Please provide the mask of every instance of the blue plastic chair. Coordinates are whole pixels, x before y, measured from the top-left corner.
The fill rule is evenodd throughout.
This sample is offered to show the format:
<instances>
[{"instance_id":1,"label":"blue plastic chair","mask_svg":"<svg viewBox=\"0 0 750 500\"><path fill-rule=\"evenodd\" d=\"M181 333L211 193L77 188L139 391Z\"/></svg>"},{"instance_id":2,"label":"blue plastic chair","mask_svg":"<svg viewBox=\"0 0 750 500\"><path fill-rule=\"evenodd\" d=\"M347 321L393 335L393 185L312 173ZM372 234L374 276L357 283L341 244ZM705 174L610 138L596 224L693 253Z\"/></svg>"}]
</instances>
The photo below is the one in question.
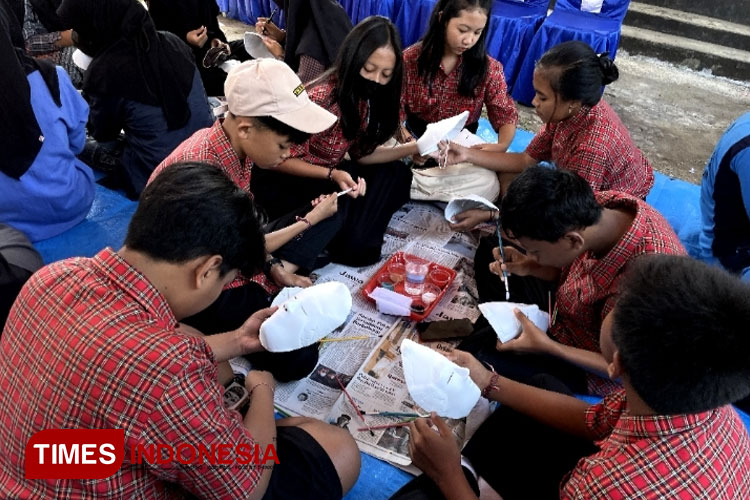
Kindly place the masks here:
<instances>
[{"instance_id":1,"label":"blue plastic chair","mask_svg":"<svg viewBox=\"0 0 750 500\"><path fill-rule=\"evenodd\" d=\"M565 41L576 40L588 43L596 53L608 52L611 58L615 58L619 43L621 26L631 0L603 0L600 13L582 11L582 0L557 0L553 13L545 19L533 38L520 69L512 91L513 98L524 104L530 104L534 96L532 81L535 64L548 49Z\"/></svg>"},{"instance_id":2,"label":"blue plastic chair","mask_svg":"<svg viewBox=\"0 0 750 500\"><path fill-rule=\"evenodd\" d=\"M539 28L547 15L549 0L494 0L487 36L487 53L502 63L506 82L509 90L511 89L518 73L519 68L536 32Z\"/></svg>"}]
</instances>

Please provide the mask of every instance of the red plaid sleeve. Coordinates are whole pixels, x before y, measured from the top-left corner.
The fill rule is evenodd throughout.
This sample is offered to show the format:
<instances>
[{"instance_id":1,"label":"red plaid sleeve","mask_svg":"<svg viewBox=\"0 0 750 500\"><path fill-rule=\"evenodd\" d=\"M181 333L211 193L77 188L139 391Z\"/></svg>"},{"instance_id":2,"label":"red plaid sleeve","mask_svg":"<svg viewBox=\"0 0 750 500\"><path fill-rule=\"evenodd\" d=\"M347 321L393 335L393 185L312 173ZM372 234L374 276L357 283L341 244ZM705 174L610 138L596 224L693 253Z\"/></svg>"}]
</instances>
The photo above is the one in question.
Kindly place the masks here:
<instances>
[{"instance_id":1,"label":"red plaid sleeve","mask_svg":"<svg viewBox=\"0 0 750 500\"><path fill-rule=\"evenodd\" d=\"M340 110L338 104L333 101L333 93L335 89L335 83L330 79L316 85L308 90L309 99L334 114L339 118L333 126L323 132L312 135L305 143L292 147L290 157L299 158L309 163L326 167L338 165L352 146L352 142L345 138L340 120Z\"/></svg>"},{"instance_id":2,"label":"red plaid sleeve","mask_svg":"<svg viewBox=\"0 0 750 500\"><path fill-rule=\"evenodd\" d=\"M625 391L621 388L607 396L600 402L589 407L586 411L585 416L586 426L592 434L595 440L599 440L603 439L611 433L621 416L626 407Z\"/></svg>"},{"instance_id":3,"label":"red plaid sleeve","mask_svg":"<svg viewBox=\"0 0 750 500\"><path fill-rule=\"evenodd\" d=\"M234 448L241 443L246 444L252 449L255 443L249 433L244 427L239 412L225 410L222 401L222 389L216 381L216 367L209 359L206 352L200 353L196 352L187 359L192 359L169 385L148 420L139 442L146 445L150 443L170 443L173 449L184 443L197 447L201 444L211 451L212 445L230 445ZM255 464L212 465L208 463L183 465L174 460L168 466L157 464L147 464L153 474L166 481L179 483L196 496L209 499L244 498L254 491L263 469Z\"/></svg>"},{"instance_id":4,"label":"red plaid sleeve","mask_svg":"<svg viewBox=\"0 0 750 500\"><path fill-rule=\"evenodd\" d=\"M500 62L491 57L488 57L488 63L485 92L484 93L484 103L487 109L488 118L493 128L497 131L501 127L508 124L516 124L518 120L518 112L514 102L507 91L507 85L504 76L502 65Z\"/></svg>"},{"instance_id":5,"label":"red plaid sleeve","mask_svg":"<svg viewBox=\"0 0 750 500\"><path fill-rule=\"evenodd\" d=\"M525 151L525 153L532 157L536 162L548 161L552 159L552 145L554 136L555 124L545 124L540 131L532 139Z\"/></svg>"}]
</instances>

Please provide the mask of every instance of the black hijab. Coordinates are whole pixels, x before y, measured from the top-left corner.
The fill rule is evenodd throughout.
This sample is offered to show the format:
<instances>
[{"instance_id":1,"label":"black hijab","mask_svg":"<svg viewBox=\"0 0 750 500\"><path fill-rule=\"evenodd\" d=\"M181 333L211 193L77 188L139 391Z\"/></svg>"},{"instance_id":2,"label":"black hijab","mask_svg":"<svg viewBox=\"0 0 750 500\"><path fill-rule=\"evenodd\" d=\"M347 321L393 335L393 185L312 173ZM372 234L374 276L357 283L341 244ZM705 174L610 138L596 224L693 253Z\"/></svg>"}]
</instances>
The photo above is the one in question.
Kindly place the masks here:
<instances>
[{"instance_id":1,"label":"black hijab","mask_svg":"<svg viewBox=\"0 0 750 500\"><path fill-rule=\"evenodd\" d=\"M49 63L32 59L25 54L21 25L9 4L4 0L0 0L0 76L0 149L3 153L3 158L0 162L0 171L13 178L18 179L30 168L40 151L44 138L31 105L31 90L26 76L35 71L40 72L56 104L61 107L59 83L55 66Z\"/></svg>"},{"instance_id":2,"label":"black hijab","mask_svg":"<svg viewBox=\"0 0 750 500\"><path fill-rule=\"evenodd\" d=\"M334 0L283 0L283 7L287 22L285 48L285 61L294 71L298 71L300 55L306 55L320 61L327 69L335 61L341 44L346 36L353 28L351 21L343 7Z\"/></svg>"},{"instance_id":3,"label":"black hijab","mask_svg":"<svg viewBox=\"0 0 750 500\"><path fill-rule=\"evenodd\" d=\"M169 129L178 129L186 124L190 116L187 99L190 92L195 71L191 53L184 43L171 34L157 32L145 8L135 0L63 0L58 12L62 21L73 29L77 47L94 59L84 73L83 90L88 93L125 98L145 104L159 106L163 109Z\"/></svg>"},{"instance_id":4,"label":"black hijab","mask_svg":"<svg viewBox=\"0 0 750 500\"><path fill-rule=\"evenodd\" d=\"M171 32L184 41L186 33L206 25L209 41L215 37L227 43L225 35L220 28L218 20L219 8L216 0L147 0L149 12L157 29Z\"/></svg>"},{"instance_id":5,"label":"black hijab","mask_svg":"<svg viewBox=\"0 0 750 500\"><path fill-rule=\"evenodd\" d=\"M44 27L50 32L62 31L70 28L65 26L64 26L56 12L63 0L29 0L37 17Z\"/></svg>"}]
</instances>

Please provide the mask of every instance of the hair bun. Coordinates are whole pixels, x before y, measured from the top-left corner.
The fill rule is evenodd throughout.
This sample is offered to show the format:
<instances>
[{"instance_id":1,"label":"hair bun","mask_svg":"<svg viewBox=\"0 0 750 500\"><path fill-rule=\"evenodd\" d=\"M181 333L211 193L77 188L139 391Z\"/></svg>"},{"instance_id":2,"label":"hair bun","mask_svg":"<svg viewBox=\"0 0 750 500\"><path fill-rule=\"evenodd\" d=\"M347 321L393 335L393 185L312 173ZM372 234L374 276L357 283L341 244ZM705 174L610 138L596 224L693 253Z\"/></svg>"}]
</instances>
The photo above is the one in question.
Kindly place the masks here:
<instances>
[{"instance_id":1,"label":"hair bun","mask_svg":"<svg viewBox=\"0 0 750 500\"><path fill-rule=\"evenodd\" d=\"M598 57L599 64L602 71L602 84L607 85L615 81L619 78L619 71L617 67L613 61L609 56L609 54L605 52L606 53L599 54Z\"/></svg>"}]
</instances>

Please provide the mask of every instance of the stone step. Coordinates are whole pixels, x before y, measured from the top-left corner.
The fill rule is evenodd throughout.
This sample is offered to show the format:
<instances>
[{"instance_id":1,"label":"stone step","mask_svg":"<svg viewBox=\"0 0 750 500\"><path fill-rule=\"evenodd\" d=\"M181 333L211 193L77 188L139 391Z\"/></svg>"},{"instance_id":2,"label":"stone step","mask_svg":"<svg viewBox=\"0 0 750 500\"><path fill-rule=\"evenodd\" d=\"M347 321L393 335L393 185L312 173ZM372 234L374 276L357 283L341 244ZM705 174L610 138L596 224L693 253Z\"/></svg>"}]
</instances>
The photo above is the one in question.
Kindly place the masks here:
<instances>
[{"instance_id":1,"label":"stone step","mask_svg":"<svg viewBox=\"0 0 750 500\"><path fill-rule=\"evenodd\" d=\"M713 0L709 1L699 0L640 0L640 2L659 7L663 7L689 13L693 13L711 17L739 24L750 25L750 1L746 0Z\"/></svg>"},{"instance_id":2,"label":"stone step","mask_svg":"<svg viewBox=\"0 0 750 500\"><path fill-rule=\"evenodd\" d=\"M742 50L750 50L750 27L744 25L715 18L668 8L656 6L641 2L631 2L624 24L630 26L675 35Z\"/></svg>"},{"instance_id":3,"label":"stone step","mask_svg":"<svg viewBox=\"0 0 750 500\"><path fill-rule=\"evenodd\" d=\"M727 47L708 42L632 26L623 25L620 43L620 48L632 54L642 54L689 67L697 70L708 69L715 75L746 81L750 80L750 51Z\"/></svg>"}]
</instances>

